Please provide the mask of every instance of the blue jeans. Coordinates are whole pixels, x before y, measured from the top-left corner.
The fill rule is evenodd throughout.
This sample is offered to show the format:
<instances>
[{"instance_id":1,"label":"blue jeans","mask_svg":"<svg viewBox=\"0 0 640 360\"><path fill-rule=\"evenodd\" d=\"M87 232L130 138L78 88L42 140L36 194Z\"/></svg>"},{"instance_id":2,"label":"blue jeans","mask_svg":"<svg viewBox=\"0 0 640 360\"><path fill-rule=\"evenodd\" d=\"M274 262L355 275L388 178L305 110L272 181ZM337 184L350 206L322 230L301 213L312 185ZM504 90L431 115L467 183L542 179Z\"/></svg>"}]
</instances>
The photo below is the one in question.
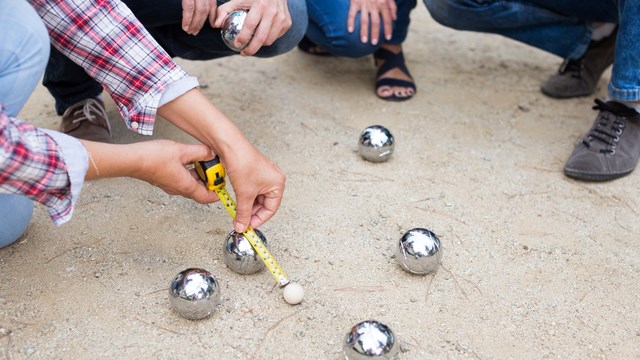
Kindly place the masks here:
<instances>
[{"instance_id":1,"label":"blue jeans","mask_svg":"<svg viewBox=\"0 0 640 360\"><path fill-rule=\"evenodd\" d=\"M222 40L220 29L213 29L206 23L197 36L186 34L181 28L182 12L182 0L176 0L121 0L126 4L154 38L171 56L191 60L209 60L238 54L226 46ZM51 54L43 79L43 84L55 98L55 108L58 115L62 115L66 109L79 101L98 96L102 91L102 87L85 72L83 68L76 64L52 47ZM256 53L256 57L266 58L276 56L287 52L294 48L303 36L307 27L308 17L304 0L288 0L288 7L293 23L290 29L270 46L263 47ZM223 4L224 0L218 0L218 5Z\"/></svg>"},{"instance_id":2,"label":"blue jeans","mask_svg":"<svg viewBox=\"0 0 640 360\"><path fill-rule=\"evenodd\" d=\"M410 20L410 13L416 5L417 0L396 0L397 8L397 18L393 25L393 34L392 39L379 42L376 46L370 43L362 43L360 39L360 14L356 15L355 32L349 33L347 29L347 22L350 0L307 0L307 6L309 17L309 25L306 35L309 39L323 49L335 55L354 58L369 55L378 50L383 43L394 44L402 44L407 36ZM379 39L384 39L383 30L381 26Z\"/></svg>"},{"instance_id":3,"label":"blue jeans","mask_svg":"<svg viewBox=\"0 0 640 360\"><path fill-rule=\"evenodd\" d=\"M15 117L31 95L44 70L49 53L49 38L46 30L40 18L32 7L25 0L3 0L2 7L0 11L0 100L9 116ZM25 197L11 194L0 194L0 248L15 242L25 231L32 217L33 201Z\"/></svg>"},{"instance_id":4,"label":"blue jeans","mask_svg":"<svg viewBox=\"0 0 640 360\"><path fill-rule=\"evenodd\" d=\"M455 29L499 34L535 47L567 59L579 59L585 52L590 42L593 22L608 22L619 24L614 63L608 90L611 97L618 100L633 101L640 100L640 32L640 0L536 0L520 1L468 0L423 0L431 15L437 22Z\"/></svg>"}]
</instances>

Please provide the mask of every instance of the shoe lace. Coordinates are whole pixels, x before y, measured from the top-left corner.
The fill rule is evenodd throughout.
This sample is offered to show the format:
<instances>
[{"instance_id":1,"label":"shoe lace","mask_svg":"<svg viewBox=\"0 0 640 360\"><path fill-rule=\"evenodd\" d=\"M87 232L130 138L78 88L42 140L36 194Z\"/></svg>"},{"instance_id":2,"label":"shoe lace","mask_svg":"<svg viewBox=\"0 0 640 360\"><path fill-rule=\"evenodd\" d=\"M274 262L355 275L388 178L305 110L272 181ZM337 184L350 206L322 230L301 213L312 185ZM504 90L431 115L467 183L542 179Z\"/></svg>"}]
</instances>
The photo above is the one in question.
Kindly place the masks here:
<instances>
[{"instance_id":1,"label":"shoe lace","mask_svg":"<svg viewBox=\"0 0 640 360\"><path fill-rule=\"evenodd\" d=\"M106 126L110 136L111 134L111 130L110 125L108 121L101 121L98 119L103 119L107 120L108 116L105 109L100 104L97 100L93 99L87 99L82 105L82 107L77 109L73 113L74 117L72 123L76 124L85 121L87 121L94 124L98 126Z\"/></svg>"},{"instance_id":2,"label":"shoe lace","mask_svg":"<svg viewBox=\"0 0 640 360\"><path fill-rule=\"evenodd\" d=\"M584 65L581 59L573 60L565 59L559 68L558 73L562 75L567 73L571 76L575 78L581 78L584 70Z\"/></svg>"},{"instance_id":3,"label":"shoe lace","mask_svg":"<svg viewBox=\"0 0 640 360\"><path fill-rule=\"evenodd\" d=\"M610 154L615 154L617 144L623 132L626 125L626 117L637 115L636 111L621 104L613 102L606 103L596 98L593 109L601 111L594 125L582 142L588 148L592 146L591 142L597 142L606 146L598 151L601 153Z\"/></svg>"}]
</instances>

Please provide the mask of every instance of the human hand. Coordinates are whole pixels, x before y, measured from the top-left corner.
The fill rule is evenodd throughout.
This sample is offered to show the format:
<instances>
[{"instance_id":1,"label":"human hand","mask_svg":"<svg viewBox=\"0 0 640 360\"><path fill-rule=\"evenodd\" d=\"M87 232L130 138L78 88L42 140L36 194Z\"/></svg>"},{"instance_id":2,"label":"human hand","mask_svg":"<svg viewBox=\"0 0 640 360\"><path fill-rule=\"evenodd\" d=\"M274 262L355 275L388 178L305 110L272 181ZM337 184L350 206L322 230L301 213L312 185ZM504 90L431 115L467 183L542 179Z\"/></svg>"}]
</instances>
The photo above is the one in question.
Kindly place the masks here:
<instances>
[{"instance_id":1,"label":"human hand","mask_svg":"<svg viewBox=\"0 0 640 360\"><path fill-rule=\"evenodd\" d=\"M194 170L187 170L186 166L198 161L211 159L213 153L210 148L204 145L188 145L166 140L152 140L124 145L117 145L107 144L108 153L122 166L126 166L123 173L119 174L109 173L110 169L114 171L117 167L105 168L106 162L98 160L96 165L99 170L100 176L127 176L142 180L160 188L170 195L180 195L203 204L215 202L218 198L215 193L208 190L200 180ZM86 146L92 155L92 159L96 159L96 152L94 147ZM132 166L127 166L126 162L133 163ZM123 156L118 155L121 151Z\"/></svg>"},{"instance_id":2,"label":"human hand","mask_svg":"<svg viewBox=\"0 0 640 360\"><path fill-rule=\"evenodd\" d=\"M278 166L267 158L255 147L248 140L242 133L239 128L208 100L200 90L193 89L159 108L158 114L211 148L219 156L235 192L237 212L234 224L234 229L239 232L244 232L248 225L257 228L273 216L281 204L285 183L285 176ZM209 156L206 160L210 160L214 156Z\"/></svg>"},{"instance_id":3,"label":"human hand","mask_svg":"<svg viewBox=\"0 0 640 360\"><path fill-rule=\"evenodd\" d=\"M220 28L226 16L234 10L242 9L248 11L241 31L236 38L236 44L240 47L248 42L248 45L242 50L240 54L246 56L254 55L262 46L267 46L271 45L279 38L287 32L292 25L292 20L288 8L286 0L231 0L217 8L217 14L215 18L210 17L211 26L215 28Z\"/></svg>"},{"instance_id":4,"label":"human hand","mask_svg":"<svg viewBox=\"0 0 640 360\"><path fill-rule=\"evenodd\" d=\"M140 179L160 188L170 195L180 195L204 204L214 202L218 199L214 192L208 191L194 170L187 170L186 165L191 165L194 161L210 160L214 155L213 151L207 145L189 145L167 140L155 140L126 144L112 144L80 140L87 150L90 160L85 179L90 180L113 177L130 177Z\"/></svg>"},{"instance_id":5,"label":"human hand","mask_svg":"<svg viewBox=\"0 0 640 360\"><path fill-rule=\"evenodd\" d=\"M215 19L217 6L216 0L182 0L182 7L183 11L182 16L182 29L187 33L191 35L197 35L202 28L208 17L212 23Z\"/></svg>"},{"instance_id":6,"label":"human hand","mask_svg":"<svg viewBox=\"0 0 640 360\"><path fill-rule=\"evenodd\" d=\"M285 184L285 175L277 165L267 158L252 145L247 143L235 143L234 152L220 156L236 196L236 217L234 223L234 229L238 232L244 232L249 225L255 229L268 220L275 214L281 203Z\"/></svg>"},{"instance_id":7,"label":"human hand","mask_svg":"<svg viewBox=\"0 0 640 360\"><path fill-rule=\"evenodd\" d=\"M203 204L215 202L219 199L216 194L206 189L195 172L195 170L188 170L185 166L197 161L208 160L212 158L213 154L212 150L205 145L189 145L167 140L153 140L124 145L130 148L128 152L140 155L140 160L129 176L145 181L160 188L170 195L180 195Z\"/></svg>"},{"instance_id":8,"label":"human hand","mask_svg":"<svg viewBox=\"0 0 640 360\"><path fill-rule=\"evenodd\" d=\"M360 38L363 43L367 43L368 39L369 29L371 34L371 44L377 45L379 41L380 25L380 18L382 18L382 23L385 39L390 41L393 30L392 23L397 17L397 8L395 0L351 0L350 5L347 22L347 28L350 33L355 31L355 19L357 14L360 13Z\"/></svg>"}]
</instances>

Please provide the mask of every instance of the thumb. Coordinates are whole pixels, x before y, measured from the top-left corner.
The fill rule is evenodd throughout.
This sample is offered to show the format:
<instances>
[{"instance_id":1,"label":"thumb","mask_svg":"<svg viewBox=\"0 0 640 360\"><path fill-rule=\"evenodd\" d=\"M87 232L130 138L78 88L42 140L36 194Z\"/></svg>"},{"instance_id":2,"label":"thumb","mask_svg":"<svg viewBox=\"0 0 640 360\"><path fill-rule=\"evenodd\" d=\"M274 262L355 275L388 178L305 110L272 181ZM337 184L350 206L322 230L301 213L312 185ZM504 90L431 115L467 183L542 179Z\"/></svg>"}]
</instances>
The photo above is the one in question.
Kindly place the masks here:
<instances>
[{"instance_id":1,"label":"thumb","mask_svg":"<svg viewBox=\"0 0 640 360\"><path fill-rule=\"evenodd\" d=\"M205 161L213 159L215 156L215 154L211 148L207 146L202 144L196 145L186 145L183 153L183 157L184 163L190 163L196 161Z\"/></svg>"},{"instance_id":2,"label":"thumb","mask_svg":"<svg viewBox=\"0 0 640 360\"><path fill-rule=\"evenodd\" d=\"M223 22L229 13L233 11L233 8L227 3L217 7L216 12L215 20L213 24L212 25L213 28L221 28L223 24Z\"/></svg>"},{"instance_id":3,"label":"thumb","mask_svg":"<svg viewBox=\"0 0 640 360\"><path fill-rule=\"evenodd\" d=\"M250 222L252 213L251 212L253 205L253 198L247 196L243 196L236 193L237 198L236 215L234 222L234 230L239 233L244 232L247 228L247 226Z\"/></svg>"}]
</instances>

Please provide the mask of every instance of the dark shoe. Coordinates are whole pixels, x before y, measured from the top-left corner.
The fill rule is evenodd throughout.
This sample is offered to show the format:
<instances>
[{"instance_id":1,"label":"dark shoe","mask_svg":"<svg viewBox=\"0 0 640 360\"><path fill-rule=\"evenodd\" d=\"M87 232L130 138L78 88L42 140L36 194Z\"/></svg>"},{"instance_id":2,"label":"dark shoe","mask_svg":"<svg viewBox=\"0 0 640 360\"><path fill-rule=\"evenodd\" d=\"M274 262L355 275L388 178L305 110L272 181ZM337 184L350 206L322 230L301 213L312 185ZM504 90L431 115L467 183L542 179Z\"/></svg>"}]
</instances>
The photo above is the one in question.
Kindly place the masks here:
<instances>
[{"instance_id":1,"label":"dark shoe","mask_svg":"<svg viewBox=\"0 0 640 360\"><path fill-rule=\"evenodd\" d=\"M605 103L596 99L596 104L593 108L600 111L592 127L582 140L575 148L565 165L564 171L567 176L581 180L598 181L610 180L625 176L633 171L640 157L640 113L617 102L611 101Z\"/></svg>"},{"instance_id":2,"label":"dark shoe","mask_svg":"<svg viewBox=\"0 0 640 360\"><path fill-rule=\"evenodd\" d=\"M551 76L541 87L541 91L546 95L555 98L571 98L592 95L596 90L598 82L604 72L609 66L613 64L617 29L610 36L598 41L592 41L584 55L579 60L565 60L560 67L557 74Z\"/></svg>"},{"instance_id":3,"label":"dark shoe","mask_svg":"<svg viewBox=\"0 0 640 360\"><path fill-rule=\"evenodd\" d=\"M376 82L375 86L376 90L376 95L383 100L392 101L404 101L413 97L417 91L416 86L406 65L402 50L401 52L395 53L386 49L380 48L374 54L374 59L376 67L381 62L383 63L378 68L376 75ZM406 96L400 96L393 94L390 96L379 96L379 90L383 87L403 87L412 89L413 93ZM408 76L411 80L411 81L393 78L380 78L394 68L398 68Z\"/></svg>"},{"instance_id":4,"label":"dark shoe","mask_svg":"<svg viewBox=\"0 0 640 360\"><path fill-rule=\"evenodd\" d=\"M66 110L62 116L62 121L60 127L60 131L76 138L93 141L107 143L111 143L111 131L105 107L101 100L93 98L88 98L73 105Z\"/></svg>"},{"instance_id":5,"label":"dark shoe","mask_svg":"<svg viewBox=\"0 0 640 360\"><path fill-rule=\"evenodd\" d=\"M302 51L309 54L319 56L331 56L333 55L316 44L305 35L298 44L298 48Z\"/></svg>"}]
</instances>

